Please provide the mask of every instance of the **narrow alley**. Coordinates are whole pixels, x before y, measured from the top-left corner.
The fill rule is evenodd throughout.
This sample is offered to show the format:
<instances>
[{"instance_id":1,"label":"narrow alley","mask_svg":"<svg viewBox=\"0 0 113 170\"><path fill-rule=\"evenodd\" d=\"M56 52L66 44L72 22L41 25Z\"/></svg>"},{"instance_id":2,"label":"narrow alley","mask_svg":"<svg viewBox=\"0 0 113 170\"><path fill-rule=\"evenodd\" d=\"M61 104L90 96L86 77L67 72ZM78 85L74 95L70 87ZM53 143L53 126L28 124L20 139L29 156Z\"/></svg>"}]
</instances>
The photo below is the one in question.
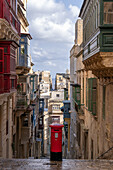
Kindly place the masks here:
<instances>
[{"instance_id":1,"label":"narrow alley","mask_svg":"<svg viewBox=\"0 0 113 170\"><path fill-rule=\"evenodd\" d=\"M0 159L0 170L112 170L113 168L113 161L103 160L90 161L86 160L78 160L66 159L61 162L53 162L55 161L50 162L49 159L36 159L38 160L30 159L16 159L12 160L8 159Z\"/></svg>"},{"instance_id":2,"label":"narrow alley","mask_svg":"<svg viewBox=\"0 0 113 170\"><path fill-rule=\"evenodd\" d=\"M23 0L0 0L0 170L113 170L113 0Z\"/></svg>"}]
</instances>

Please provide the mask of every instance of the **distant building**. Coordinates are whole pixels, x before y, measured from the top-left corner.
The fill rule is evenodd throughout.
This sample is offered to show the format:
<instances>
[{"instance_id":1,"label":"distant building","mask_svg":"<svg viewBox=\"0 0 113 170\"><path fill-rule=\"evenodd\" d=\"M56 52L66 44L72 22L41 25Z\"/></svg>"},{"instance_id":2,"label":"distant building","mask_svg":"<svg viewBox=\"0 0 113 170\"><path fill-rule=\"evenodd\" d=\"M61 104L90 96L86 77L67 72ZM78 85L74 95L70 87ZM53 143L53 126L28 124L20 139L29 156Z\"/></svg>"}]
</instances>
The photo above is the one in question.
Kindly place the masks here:
<instances>
[{"instance_id":1,"label":"distant building","mask_svg":"<svg viewBox=\"0 0 113 170\"><path fill-rule=\"evenodd\" d=\"M68 73L69 74L65 73L56 73L55 84L55 89L57 90L61 89L68 88L68 83L70 79L70 74Z\"/></svg>"},{"instance_id":2,"label":"distant building","mask_svg":"<svg viewBox=\"0 0 113 170\"><path fill-rule=\"evenodd\" d=\"M51 91L52 87L52 79L50 73L50 71L41 71L39 74L39 82L43 81L42 80L47 83L49 84L50 88Z\"/></svg>"},{"instance_id":3,"label":"distant building","mask_svg":"<svg viewBox=\"0 0 113 170\"><path fill-rule=\"evenodd\" d=\"M48 133L47 135L48 131L48 116L49 118L48 110L50 95L50 91L52 88L52 81L51 76L49 71L41 71L43 72L39 72L39 86L40 96L40 100L42 99L44 101L44 105L43 118L42 117L43 121L43 127L42 131L43 135L42 143L43 153L45 155L47 155L48 150L47 149L47 145Z\"/></svg>"}]
</instances>

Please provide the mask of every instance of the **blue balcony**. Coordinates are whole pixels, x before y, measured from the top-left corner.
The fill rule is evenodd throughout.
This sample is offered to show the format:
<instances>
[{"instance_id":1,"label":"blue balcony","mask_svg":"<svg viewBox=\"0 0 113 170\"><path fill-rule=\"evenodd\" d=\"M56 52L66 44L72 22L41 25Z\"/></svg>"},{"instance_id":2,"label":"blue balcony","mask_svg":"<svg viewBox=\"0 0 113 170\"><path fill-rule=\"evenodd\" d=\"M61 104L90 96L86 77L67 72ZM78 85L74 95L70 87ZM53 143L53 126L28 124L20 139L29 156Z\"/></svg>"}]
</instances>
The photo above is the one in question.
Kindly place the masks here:
<instances>
[{"instance_id":1,"label":"blue balcony","mask_svg":"<svg viewBox=\"0 0 113 170\"><path fill-rule=\"evenodd\" d=\"M40 97L39 102L39 114L42 114L43 116L44 108L44 99L41 99Z\"/></svg>"},{"instance_id":2,"label":"blue balcony","mask_svg":"<svg viewBox=\"0 0 113 170\"><path fill-rule=\"evenodd\" d=\"M23 67L25 69L30 69L31 65L30 56L30 40L33 38L29 35L31 34L21 34L21 38L19 44L20 45L18 59L17 64L17 68L22 68Z\"/></svg>"},{"instance_id":3,"label":"blue balcony","mask_svg":"<svg viewBox=\"0 0 113 170\"><path fill-rule=\"evenodd\" d=\"M64 120L66 118L70 118L70 112L69 114L70 108L70 101L68 100L64 100L66 101L63 101L64 106L61 108L61 111L63 111Z\"/></svg>"}]
</instances>

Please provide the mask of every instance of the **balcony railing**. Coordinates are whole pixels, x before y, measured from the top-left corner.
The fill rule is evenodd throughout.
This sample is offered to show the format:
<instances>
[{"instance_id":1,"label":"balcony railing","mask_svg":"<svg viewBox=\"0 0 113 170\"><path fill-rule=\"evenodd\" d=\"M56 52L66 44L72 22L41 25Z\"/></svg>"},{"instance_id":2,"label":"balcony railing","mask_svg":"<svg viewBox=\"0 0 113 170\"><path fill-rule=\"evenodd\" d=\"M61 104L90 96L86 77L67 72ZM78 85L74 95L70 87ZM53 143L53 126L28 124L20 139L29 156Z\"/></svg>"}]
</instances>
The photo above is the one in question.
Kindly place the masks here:
<instances>
[{"instance_id":1,"label":"balcony railing","mask_svg":"<svg viewBox=\"0 0 113 170\"><path fill-rule=\"evenodd\" d=\"M17 104L16 105L17 109L21 109L19 110L23 109L22 110L27 108L28 107L28 103L27 96L23 95L18 95L17 98Z\"/></svg>"},{"instance_id":2,"label":"balcony railing","mask_svg":"<svg viewBox=\"0 0 113 170\"><path fill-rule=\"evenodd\" d=\"M36 93L32 93L31 95L31 99L32 101L36 99Z\"/></svg>"},{"instance_id":3,"label":"balcony railing","mask_svg":"<svg viewBox=\"0 0 113 170\"><path fill-rule=\"evenodd\" d=\"M6 19L10 25L11 25L14 30L16 30L19 35L20 35L20 22L17 17L17 16L10 6L7 0L0 0L0 18Z\"/></svg>"},{"instance_id":4,"label":"balcony railing","mask_svg":"<svg viewBox=\"0 0 113 170\"><path fill-rule=\"evenodd\" d=\"M30 68L30 63L29 65L30 61L30 58L25 55L20 55L19 57L19 61L18 66L26 67Z\"/></svg>"}]
</instances>

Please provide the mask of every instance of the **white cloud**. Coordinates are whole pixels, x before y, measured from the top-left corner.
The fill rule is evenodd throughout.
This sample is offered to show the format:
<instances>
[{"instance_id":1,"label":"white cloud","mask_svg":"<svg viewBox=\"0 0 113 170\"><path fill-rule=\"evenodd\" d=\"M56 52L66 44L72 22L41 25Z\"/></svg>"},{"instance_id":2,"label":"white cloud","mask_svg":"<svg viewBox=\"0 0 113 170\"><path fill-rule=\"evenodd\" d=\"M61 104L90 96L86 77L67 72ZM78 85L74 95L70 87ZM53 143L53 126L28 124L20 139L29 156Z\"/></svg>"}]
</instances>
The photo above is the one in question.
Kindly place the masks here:
<instances>
[{"instance_id":1,"label":"white cloud","mask_svg":"<svg viewBox=\"0 0 113 170\"><path fill-rule=\"evenodd\" d=\"M78 7L76 6L74 6L70 5L69 8L71 11L74 17L77 17L79 15L79 11L80 11Z\"/></svg>"},{"instance_id":2,"label":"white cloud","mask_svg":"<svg viewBox=\"0 0 113 170\"><path fill-rule=\"evenodd\" d=\"M56 66L56 64L50 61L49 61L46 63L50 66Z\"/></svg>"},{"instance_id":3,"label":"white cloud","mask_svg":"<svg viewBox=\"0 0 113 170\"><path fill-rule=\"evenodd\" d=\"M74 41L74 27L75 23L74 23L78 15L79 10L78 7L70 5L67 9L62 1L61 3L57 2L54 0L29 0L28 3L28 16L30 24L30 32L33 38L31 47L32 49L32 53L33 61L38 63L38 59L43 65L47 64L49 68L54 66L56 70L59 69L59 72L62 68L62 63L57 61L65 61L65 66L64 64L65 70L66 70L68 63L66 66L66 62L68 62L68 58L70 49ZM57 63L52 63L54 59ZM39 65L39 70L41 67L41 65Z\"/></svg>"},{"instance_id":4,"label":"white cloud","mask_svg":"<svg viewBox=\"0 0 113 170\"><path fill-rule=\"evenodd\" d=\"M55 41L64 41L68 43L72 42L73 37L74 33L74 27L72 19L75 21L74 17L77 17L79 9L78 8L78 7L70 5L69 8L69 10L66 9L63 3L56 3L55 0L31 0L33 1L29 1L28 10L29 8L29 13L33 15L31 15L29 16L30 22L30 28L32 32L33 36L33 38L46 39L44 40ZM72 15L73 13L73 17Z\"/></svg>"}]
</instances>

